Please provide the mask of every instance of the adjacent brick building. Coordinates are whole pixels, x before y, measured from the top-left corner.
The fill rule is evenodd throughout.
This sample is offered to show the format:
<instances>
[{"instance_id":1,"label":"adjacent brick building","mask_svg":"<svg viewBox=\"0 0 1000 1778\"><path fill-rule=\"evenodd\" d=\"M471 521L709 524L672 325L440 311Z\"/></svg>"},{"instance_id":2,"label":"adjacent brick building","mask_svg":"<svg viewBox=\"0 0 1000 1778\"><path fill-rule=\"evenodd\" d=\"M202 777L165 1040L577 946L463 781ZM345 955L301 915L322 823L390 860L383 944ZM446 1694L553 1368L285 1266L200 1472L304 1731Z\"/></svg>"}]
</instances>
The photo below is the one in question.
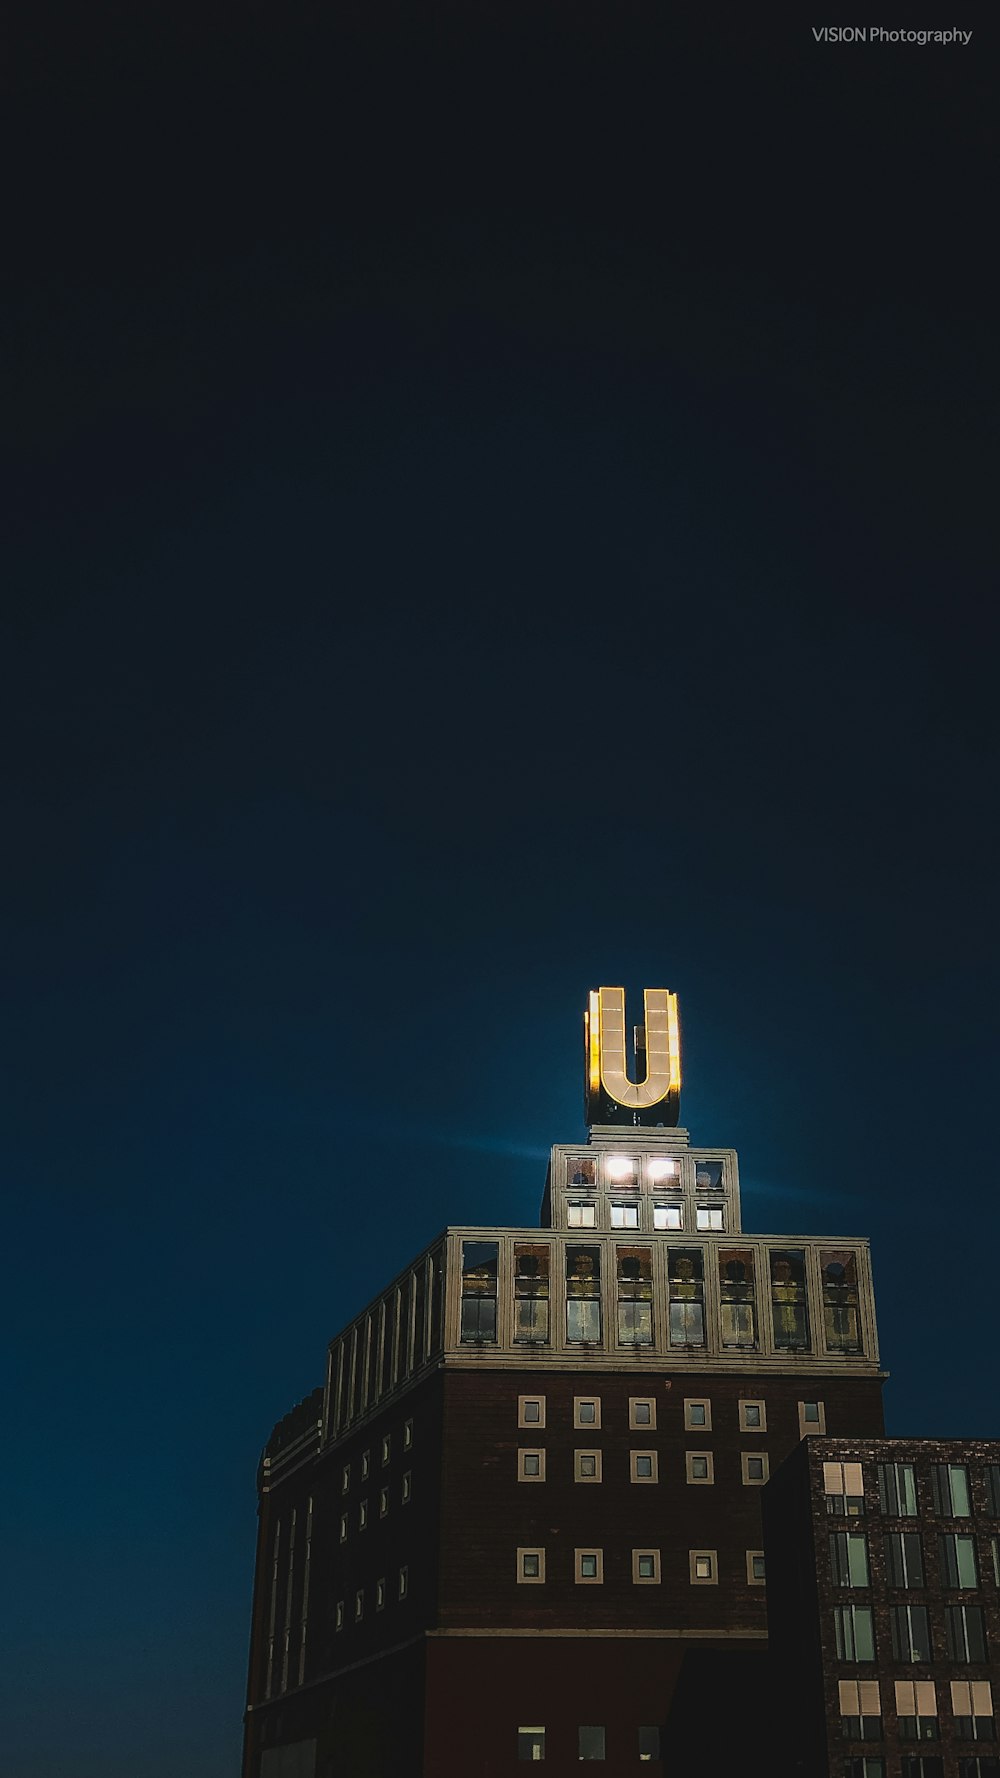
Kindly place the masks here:
<instances>
[{"instance_id":1,"label":"adjacent brick building","mask_svg":"<svg viewBox=\"0 0 1000 1778\"><path fill-rule=\"evenodd\" d=\"M996 1717L1000 1696L1000 1442L881 1439L854 1437L808 1438L771 1478L763 1496L769 1632L782 1741L776 1773L804 1778L1000 1778Z\"/></svg>"},{"instance_id":2,"label":"adjacent brick building","mask_svg":"<svg viewBox=\"0 0 1000 1778\"><path fill-rule=\"evenodd\" d=\"M588 1008L588 1139L552 1148L539 1228L448 1228L330 1343L325 1384L276 1427L263 1457L243 1778L495 1778L542 1758L557 1770L597 1760L608 1774L666 1770L771 1770L761 1495L769 1476L809 1433L877 1439L884 1427L869 1249L863 1238L744 1234L735 1151L694 1145L676 1124L679 1077L674 997L649 992L632 1082L625 1071L624 994L603 989ZM754 1733L733 1727L749 1711Z\"/></svg>"}]
</instances>

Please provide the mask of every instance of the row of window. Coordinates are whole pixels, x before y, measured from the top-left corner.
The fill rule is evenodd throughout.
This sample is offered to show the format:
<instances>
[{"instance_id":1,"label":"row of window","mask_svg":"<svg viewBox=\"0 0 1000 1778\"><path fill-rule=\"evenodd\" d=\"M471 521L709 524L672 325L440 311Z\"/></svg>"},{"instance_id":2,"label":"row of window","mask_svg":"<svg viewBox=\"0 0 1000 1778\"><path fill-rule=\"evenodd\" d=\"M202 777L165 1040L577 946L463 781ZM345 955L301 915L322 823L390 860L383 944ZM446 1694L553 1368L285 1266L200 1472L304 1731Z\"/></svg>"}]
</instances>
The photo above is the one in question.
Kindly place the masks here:
<instances>
[{"instance_id":1,"label":"row of window","mask_svg":"<svg viewBox=\"0 0 1000 1778\"><path fill-rule=\"evenodd\" d=\"M385 1608L389 1594L386 1577L380 1577L374 1582L373 1595L374 1608L377 1612ZM396 1600L403 1601L408 1595L409 1585L408 1566L399 1567L395 1594ZM366 1593L364 1588L360 1588L355 1591L353 1605L353 1618L356 1623L362 1621L365 1614ZM338 1600L335 1607L335 1629L338 1633L344 1629L346 1618L346 1600Z\"/></svg>"},{"instance_id":2,"label":"row of window","mask_svg":"<svg viewBox=\"0 0 1000 1778\"><path fill-rule=\"evenodd\" d=\"M988 1646L983 1608L973 1604L954 1604L943 1607L945 1657L951 1662L963 1664L985 1662L988 1658ZM935 1657L930 1614L924 1605L902 1604L889 1607L892 1659L898 1663L931 1663ZM872 1662L877 1658L873 1611L870 1605L848 1604L834 1608L834 1633L838 1659L851 1662Z\"/></svg>"},{"instance_id":3,"label":"row of window","mask_svg":"<svg viewBox=\"0 0 1000 1778\"><path fill-rule=\"evenodd\" d=\"M883 1534L887 1584L894 1588L923 1589L926 1583L923 1541L919 1532L890 1532ZM967 1534L949 1532L936 1535L940 1585L955 1589L974 1589L980 1585L975 1538ZM867 1535L862 1530L829 1534L830 1562L834 1585L867 1588L871 1584ZM995 1583L1000 1587L1000 1537L990 1540Z\"/></svg>"},{"instance_id":4,"label":"row of window","mask_svg":"<svg viewBox=\"0 0 1000 1778\"><path fill-rule=\"evenodd\" d=\"M738 1402L738 1424L741 1432L758 1433L767 1431L767 1403L761 1398L745 1398ZM594 1395L573 1397L573 1425L575 1429L602 1428L602 1397ZM683 1398L684 1429L709 1431L713 1430L712 1401L708 1398ZM546 1424L546 1397L542 1395L520 1395L518 1399L518 1428L544 1428ZM649 1428L655 1431L657 1424L657 1401L654 1396L629 1397L628 1408L629 1429ZM825 1405L821 1402L800 1401L797 1405L801 1435L826 1431Z\"/></svg>"},{"instance_id":5,"label":"row of window","mask_svg":"<svg viewBox=\"0 0 1000 1778\"><path fill-rule=\"evenodd\" d=\"M544 1448L519 1447L517 1454L517 1475L520 1482L545 1482L547 1473L546 1452ZM658 1451L632 1449L628 1452L630 1481L634 1483L658 1482L660 1478ZM576 1449L573 1453L573 1480L582 1483L599 1483L603 1481L603 1451ZM711 1451L699 1452L685 1452L686 1481L691 1484L711 1485L715 1482L714 1455ZM741 1452L740 1456L743 1485L763 1485L769 1477L769 1460L766 1452Z\"/></svg>"},{"instance_id":6,"label":"row of window","mask_svg":"<svg viewBox=\"0 0 1000 1778\"><path fill-rule=\"evenodd\" d=\"M899 1766L900 1778L945 1778L944 1762L940 1755L904 1755ZM994 1756L959 1756L957 1763L957 1778L1000 1778L1000 1759ZM880 1756L863 1755L848 1759L841 1768L842 1778L887 1778L886 1761Z\"/></svg>"},{"instance_id":7,"label":"row of window","mask_svg":"<svg viewBox=\"0 0 1000 1778\"><path fill-rule=\"evenodd\" d=\"M607 1205L607 1224L612 1230L650 1228L656 1231L682 1231L685 1225L685 1207L683 1200L669 1201L652 1201L651 1206L635 1200L622 1201L611 1199ZM569 1229L604 1227L604 1217L598 1213L604 1208L597 1200L570 1199L566 1207L566 1222ZM725 1206L720 1203L697 1203L694 1210L694 1228L700 1232L726 1232Z\"/></svg>"},{"instance_id":8,"label":"row of window","mask_svg":"<svg viewBox=\"0 0 1000 1778\"><path fill-rule=\"evenodd\" d=\"M605 1577L604 1550L598 1547L575 1549L573 1553L573 1577L576 1584L603 1584ZM516 1553L516 1580L522 1584L546 1584L546 1550L542 1547L520 1547ZM631 1552L631 1579L634 1584L659 1584L661 1580L661 1551L657 1548L634 1548ZM689 1550L689 1579L692 1584L717 1584L719 1579L717 1551L713 1550ZM765 1580L764 1553L760 1550L746 1550L746 1580L748 1584L763 1584Z\"/></svg>"},{"instance_id":9,"label":"row of window","mask_svg":"<svg viewBox=\"0 0 1000 1778\"><path fill-rule=\"evenodd\" d=\"M370 1517L369 1500L363 1497L358 1506L358 1531L366 1530ZM412 1481L411 1472L405 1472L401 1480L400 1497L401 1504L408 1504L412 1497ZM390 1509L390 1491L388 1487L382 1487L378 1494L378 1511L380 1519L386 1517ZM340 1516L339 1539L342 1544L347 1540L349 1533L349 1514L345 1512Z\"/></svg>"},{"instance_id":10,"label":"row of window","mask_svg":"<svg viewBox=\"0 0 1000 1778\"><path fill-rule=\"evenodd\" d=\"M592 1154L566 1156L564 1182L569 1190L595 1190L601 1185L612 1192L639 1190L642 1184L655 1191L682 1189L693 1184L698 1191L722 1191L725 1186L725 1162L720 1158L712 1159L690 1156L635 1155L613 1154L601 1157Z\"/></svg>"},{"instance_id":11,"label":"row of window","mask_svg":"<svg viewBox=\"0 0 1000 1778\"><path fill-rule=\"evenodd\" d=\"M386 1433L381 1437L380 1458L381 1467L385 1467L390 1464L392 1453L392 1433ZM372 1453L370 1449L365 1449L360 1456L359 1471L361 1482L369 1479L372 1467ZM403 1451L409 1451L413 1444L413 1419L408 1419L403 1425L401 1442ZM341 1492L346 1493L350 1490L352 1473L351 1464L347 1463L343 1467L341 1473Z\"/></svg>"},{"instance_id":12,"label":"row of window","mask_svg":"<svg viewBox=\"0 0 1000 1778\"><path fill-rule=\"evenodd\" d=\"M543 1761L546 1756L546 1727L526 1725L517 1727L517 1758L521 1761ZM577 1729L577 1757L580 1761L589 1760L602 1761L606 1759L606 1731L603 1725L584 1725ZM647 1726L637 1729L637 1757L640 1762L659 1761L661 1740L659 1727Z\"/></svg>"},{"instance_id":13,"label":"row of window","mask_svg":"<svg viewBox=\"0 0 1000 1778\"><path fill-rule=\"evenodd\" d=\"M930 1466L930 1500L923 1500L923 1509L945 1518L956 1519L973 1517L973 1489L968 1465L959 1463L937 1463ZM878 1509L888 1517L917 1517L920 1510L917 1477L914 1464L909 1461L877 1464ZM828 1512L859 1516L865 1512L865 1466L859 1461L823 1463L824 1489ZM1000 1463L987 1463L982 1470L986 1511L990 1517L1000 1518Z\"/></svg>"},{"instance_id":14,"label":"row of window","mask_svg":"<svg viewBox=\"0 0 1000 1778\"><path fill-rule=\"evenodd\" d=\"M937 1689L933 1680L897 1680L890 1682L894 1689L893 1700L900 1738L910 1740L940 1739L940 1728ZM991 1683L987 1680L952 1680L948 1690L956 1737L967 1740L993 1740L997 1739ZM838 1685L842 1733L849 1739L876 1740L883 1738L881 1688L879 1680L840 1680Z\"/></svg>"},{"instance_id":15,"label":"row of window","mask_svg":"<svg viewBox=\"0 0 1000 1778\"><path fill-rule=\"evenodd\" d=\"M757 1349L762 1335L757 1287L758 1254L750 1246L709 1250L709 1265L718 1267L720 1335L722 1348ZM805 1249L769 1249L764 1289L770 1310L770 1338L776 1350L808 1350L812 1347ZM705 1249L670 1245L666 1249L666 1330L669 1347L704 1349L707 1343ZM654 1345L654 1248L618 1245L612 1250L615 1323L619 1345ZM565 1280L559 1292L567 1344L599 1344L603 1342L602 1245L565 1244ZM831 1352L850 1354L862 1352L858 1254L837 1248L819 1253L825 1348ZM499 1242L466 1239L462 1243L461 1338L464 1343L495 1344L498 1338ZM549 1344L551 1244L541 1241L514 1243L514 1343ZM580 1213L595 1211L595 1206L579 1205Z\"/></svg>"}]
</instances>

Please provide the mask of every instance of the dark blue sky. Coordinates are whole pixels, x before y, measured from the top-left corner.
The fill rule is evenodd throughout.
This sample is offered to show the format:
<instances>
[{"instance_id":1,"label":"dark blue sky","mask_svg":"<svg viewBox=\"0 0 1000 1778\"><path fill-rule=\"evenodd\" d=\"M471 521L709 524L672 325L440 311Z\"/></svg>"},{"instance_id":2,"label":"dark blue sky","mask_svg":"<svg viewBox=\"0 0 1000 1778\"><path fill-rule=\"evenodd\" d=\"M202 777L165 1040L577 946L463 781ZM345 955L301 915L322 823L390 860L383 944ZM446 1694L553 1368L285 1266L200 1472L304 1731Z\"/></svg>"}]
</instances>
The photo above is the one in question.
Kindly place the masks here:
<instances>
[{"instance_id":1,"label":"dark blue sky","mask_svg":"<svg viewBox=\"0 0 1000 1778\"><path fill-rule=\"evenodd\" d=\"M12 63L20 206L14 260L8 616L3 662L3 1159L9 1263L5 1770L19 1778L231 1778L238 1770L259 1449L273 1421L321 1379L327 1338L445 1222L533 1222L549 1143L581 1134L580 1024L586 989L604 981L678 989L687 1061L682 1117L696 1139L740 1148L748 1228L873 1236L891 1431L995 1434L992 1113L996 1067L995 292L990 194L996 42L979 28L968 51L816 49L808 25L622 3L613 12L537 1L530 6L203 8L191 23L155 7L29 18Z\"/></svg>"}]
</instances>

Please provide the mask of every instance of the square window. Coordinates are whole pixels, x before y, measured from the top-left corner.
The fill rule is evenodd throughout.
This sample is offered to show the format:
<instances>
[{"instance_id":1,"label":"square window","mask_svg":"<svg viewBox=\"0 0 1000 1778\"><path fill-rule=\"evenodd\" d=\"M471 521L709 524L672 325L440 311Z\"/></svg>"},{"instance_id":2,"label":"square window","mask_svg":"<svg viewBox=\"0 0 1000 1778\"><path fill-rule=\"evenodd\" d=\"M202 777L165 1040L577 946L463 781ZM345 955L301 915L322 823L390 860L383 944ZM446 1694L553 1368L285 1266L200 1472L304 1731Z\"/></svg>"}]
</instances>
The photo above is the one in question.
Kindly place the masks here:
<instances>
[{"instance_id":1,"label":"square window","mask_svg":"<svg viewBox=\"0 0 1000 1778\"><path fill-rule=\"evenodd\" d=\"M601 1427L601 1407L600 1398L582 1398L576 1397L574 1401L574 1427Z\"/></svg>"},{"instance_id":2,"label":"square window","mask_svg":"<svg viewBox=\"0 0 1000 1778\"><path fill-rule=\"evenodd\" d=\"M579 1482L600 1482L602 1478L602 1453L597 1450L575 1450L574 1455L574 1479Z\"/></svg>"},{"instance_id":3,"label":"square window","mask_svg":"<svg viewBox=\"0 0 1000 1778\"><path fill-rule=\"evenodd\" d=\"M545 1451L541 1449L518 1448L518 1480L523 1481L545 1481Z\"/></svg>"},{"instance_id":4,"label":"square window","mask_svg":"<svg viewBox=\"0 0 1000 1778\"><path fill-rule=\"evenodd\" d=\"M519 1761L543 1761L545 1757L545 1727L520 1726L517 1732L517 1756Z\"/></svg>"},{"instance_id":5,"label":"square window","mask_svg":"<svg viewBox=\"0 0 1000 1778\"><path fill-rule=\"evenodd\" d=\"M517 1553L517 1578L520 1583L540 1584L545 1582L545 1550L540 1548L518 1548Z\"/></svg>"},{"instance_id":6,"label":"square window","mask_svg":"<svg viewBox=\"0 0 1000 1778\"><path fill-rule=\"evenodd\" d=\"M639 1228L639 1208L637 1203L613 1203L610 1207L610 1219L612 1228Z\"/></svg>"},{"instance_id":7,"label":"square window","mask_svg":"<svg viewBox=\"0 0 1000 1778\"><path fill-rule=\"evenodd\" d=\"M408 1566L403 1566L399 1568L398 1585L398 1595L399 1599L406 1598L408 1591Z\"/></svg>"},{"instance_id":8,"label":"square window","mask_svg":"<svg viewBox=\"0 0 1000 1778\"><path fill-rule=\"evenodd\" d=\"M698 1399L684 1399L684 1412L685 1428L690 1429L699 1429L712 1430L711 1402L703 1398Z\"/></svg>"},{"instance_id":9,"label":"square window","mask_svg":"<svg viewBox=\"0 0 1000 1778\"><path fill-rule=\"evenodd\" d=\"M712 1453L704 1452L686 1452L687 1482L694 1483L711 1484L714 1480L714 1466Z\"/></svg>"},{"instance_id":10,"label":"square window","mask_svg":"<svg viewBox=\"0 0 1000 1778\"><path fill-rule=\"evenodd\" d=\"M632 1553L632 1576L634 1584L658 1584L660 1580L660 1552L656 1549L635 1549Z\"/></svg>"},{"instance_id":11,"label":"square window","mask_svg":"<svg viewBox=\"0 0 1000 1778\"><path fill-rule=\"evenodd\" d=\"M570 1202L567 1207L567 1224L569 1228L595 1228L597 1221L596 1204L592 1202Z\"/></svg>"},{"instance_id":12,"label":"square window","mask_svg":"<svg viewBox=\"0 0 1000 1778\"><path fill-rule=\"evenodd\" d=\"M632 1450L630 1454L630 1461L631 1481L638 1483L655 1483L658 1479L658 1457L655 1451Z\"/></svg>"},{"instance_id":13,"label":"square window","mask_svg":"<svg viewBox=\"0 0 1000 1778\"><path fill-rule=\"evenodd\" d=\"M647 1427L656 1428L656 1401L652 1398L630 1398L629 1405L629 1427Z\"/></svg>"},{"instance_id":14,"label":"square window","mask_svg":"<svg viewBox=\"0 0 1000 1778\"><path fill-rule=\"evenodd\" d=\"M739 1427L741 1431L755 1432L766 1431L767 1427L766 1418L766 1405L763 1400L755 1399L742 1399L739 1403Z\"/></svg>"},{"instance_id":15,"label":"square window","mask_svg":"<svg viewBox=\"0 0 1000 1778\"><path fill-rule=\"evenodd\" d=\"M717 1560L716 1551L689 1551L690 1579L693 1584L717 1584Z\"/></svg>"},{"instance_id":16,"label":"square window","mask_svg":"<svg viewBox=\"0 0 1000 1778\"><path fill-rule=\"evenodd\" d=\"M762 1485L768 1480L768 1457L766 1453L756 1453L742 1452L743 1485Z\"/></svg>"},{"instance_id":17,"label":"square window","mask_svg":"<svg viewBox=\"0 0 1000 1778\"><path fill-rule=\"evenodd\" d=\"M605 1761L605 1750L605 1729L601 1726L581 1726L578 1731L579 1760Z\"/></svg>"},{"instance_id":18,"label":"square window","mask_svg":"<svg viewBox=\"0 0 1000 1778\"><path fill-rule=\"evenodd\" d=\"M683 1206L679 1203L655 1203L653 1210L653 1217L654 1229L663 1230L680 1230L683 1226Z\"/></svg>"},{"instance_id":19,"label":"square window","mask_svg":"<svg viewBox=\"0 0 1000 1778\"><path fill-rule=\"evenodd\" d=\"M826 1431L825 1406L823 1402L816 1401L798 1403L800 1436L805 1437L811 1434L825 1435Z\"/></svg>"},{"instance_id":20,"label":"square window","mask_svg":"<svg viewBox=\"0 0 1000 1778\"><path fill-rule=\"evenodd\" d=\"M401 1492L401 1500L403 1504L410 1502L412 1491L412 1487L411 1472L404 1472L402 1479Z\"/></svg>"},{"instance_id":21,"label":"square window","mask_svg":"<svg viewBox=\"0 0 1000 1778\"><path fill-rule=\"evenodd\" d=\"M746 1554L747 1584L755 1585L764 1584L765 1580L765 1560L763 1551L757 1550L748 1550Z\"/></svg>"},{"instance_id":22,"label":"square window","mask_svg":"<svg viewBox=\"0 0 1000 1778\"><path fill-rule=\"evenodd\" d=\"M680 1187L680 1160L674 1157L662 1156L654 1156L649 1159L647 1167L648 1179L659 1187L672 1186Z\"/></svg>"},{"instance_id":23,"label":"square window","mask_svg":"<svg viewBox=\"0 0 1000 1778\"><path fill-rule=\"evenodd\" d=\"M406 1451L411 1448L413 1443L413 1420L409 1419L404 1423L403 1434L403 1447Z\"/></svg>"},{"instance_id":24,"label":"square window","mask_svg":"<svg viewBox=\"0 0 1000 1778\"><path fill-rule=\"evenodd\" d=\"M578 1584L600 1584L603 1580L603 1551L599 1549L576 1549L575 1554L575 1579Z\"/></svg>"},{"instance_id":25,"label":"square window","mask_svg":"<svg viewBox=\"0 0 1000 1778\"><path fill-rule=\"evenodd\" d=\"M721 1206L712 1206L699 1204L696 1209L696 1228L701 1231L722 1231L724 1227L724 1214Z\"/></svg>"},{"instance_id":26,"label":"square window","mask_svg":"<svg viewBox=\"0 0 1000 1778\"><path fill-rule=\"evenodd\" d=\"M545 1427L545 1398L540 1396L519 1396L518 1401L518 1424L522 1427L528 1426Z\"/></svg>"}]
</instances>

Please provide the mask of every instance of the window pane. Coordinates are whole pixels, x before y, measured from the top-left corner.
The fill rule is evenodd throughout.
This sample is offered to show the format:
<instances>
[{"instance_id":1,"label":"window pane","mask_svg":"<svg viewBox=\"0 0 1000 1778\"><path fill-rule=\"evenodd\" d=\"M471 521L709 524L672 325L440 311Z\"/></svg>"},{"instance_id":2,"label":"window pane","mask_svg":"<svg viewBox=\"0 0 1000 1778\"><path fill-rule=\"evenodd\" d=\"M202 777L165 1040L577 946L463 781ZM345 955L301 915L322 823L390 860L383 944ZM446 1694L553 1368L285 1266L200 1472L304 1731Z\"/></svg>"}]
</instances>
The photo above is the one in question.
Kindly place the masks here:
<instances>
[{"instance_id":1,"label":"window pane","mask_svg":"<svg viewBox=\"0 0 1000 1778\"><path fill-rule=\"evenodd\" d=\"M534 1343L547 1342L549 1335L549 1249L547 1244L516 1243L514 1250L515 1323L514 1336L515 1343Z\"/></svg>"},{"instance_id":2,"label":"window pane","mask_svg":"<svg viewBox=\"0 0 1000 1778\"><path fill-rule=\"evenodd\" d=\"M721 1302L722 1342L724 1346L751 1348L757 1345L755 1291L753 1250L725 1249L719 1253L719 1267Z\"/></svg>"},{"instance_id":3,"label":"window pane","mask_svg":"<svg viewBox=\"0 0 1000 1778\"><path fill-rule=\"evenodd\" d=\"M681 1249L671 1248L669 1256L669 1336L671 1346L688 1346L703 1347L705 1342L704 1309L703 1257L700 1249Z\"/></svg>"},{"instance_id":4,"label":"window pane","mask_svg":"<svg viewBox=\"0 0 1000 1778\"><path fill-rule=\"evenodd\" d=\"M907 1463L879 1464L878 1472L880 1510L888 1516L916 1516L917 1511L914 1467Z\"/></svg>"},{"instance_id":5,"label":"window pane","mask_svg":"<svg viewBox=\"0 0 1000 1778\"><path fill-rule=\"evenodd\" d=\"M781 1349L801 1350L808 1349L810 1343L805 1278L805 1253L801 1250L771 1250L770 1257L771 1295L775 1345Z\"/></svg>"},{"instance_id":6,"label":"window pane","mask_svg":"<svg viewBox=\"0 0 1000 1778\"><path fill-rule=\"evenodd\" d=\"M494 1242L468 1242L463 1242L461 1339L466 1342L495 1342L497 1326L497 1286L498 1244Z\"/></svg>"},{"instance_id":7,"label":"window pane","mask_svg":"<svg viewBox=\"0 0 1000 1778\"><path fill-rule=\"evenodd\" d=\"M518 1759L522 1761L534 1761L545 1760L545 1728L523 1727L518 1729Z\"/></svg>"},{"instance_id":8,"label":"window pane","mask_svg":"<svg viewBox=\"0 0 1000 1778\"><path fill-rule=\"evenodd\" d=\"M857 1254L851 1250L828 1250L820 1252L820 1270L822 1279L825 1341L828 1351L855 1353L862 1351L857 1268Z\"/></svg>"},{"instance_id":9,"label":"window pane","mask_svg":"<svg viewBox=\"0 0 1000 1778\"><path fill-rule=\"evenodd\" d=\"M638 1732L638 1753L640 1762L656 1761L660 1759L660 1731L658 1727L639 1727Z\"/></svg>"},{"instance_id":10,"label":"window pane","mask_svg":"<svg viewBox=\"0 0 1000 1778\"><path fill-rule=\"evenodd\" d=\"M605 1760L605 1731L603 1727L579 1727L579 1760Z\"/></svg>"}]
</instances>

